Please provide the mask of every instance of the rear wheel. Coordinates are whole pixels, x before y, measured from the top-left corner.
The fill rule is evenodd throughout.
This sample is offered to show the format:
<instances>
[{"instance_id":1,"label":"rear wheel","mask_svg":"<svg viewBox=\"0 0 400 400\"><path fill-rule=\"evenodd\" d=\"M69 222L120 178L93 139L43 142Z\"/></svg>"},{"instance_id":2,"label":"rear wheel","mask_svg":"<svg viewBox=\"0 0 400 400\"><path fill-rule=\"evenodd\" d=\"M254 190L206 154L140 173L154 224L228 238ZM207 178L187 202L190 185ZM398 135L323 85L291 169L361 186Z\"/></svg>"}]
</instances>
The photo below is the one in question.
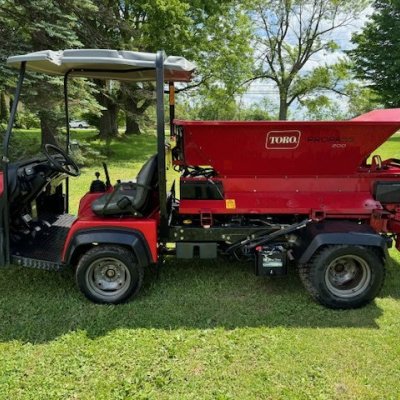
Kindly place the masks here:
<instances>
[{"instance_id":1,"label":"rear wheel","mask_svg":"<svg viewBox=\"0 0 400 400\"><path fill-rule=\"evenodd\" d=\"M127 300L138 293L142 284L144 271L142 267L138 264L134 254L129 250L119 246L107 245L94 246L81 257L76 270L76 277L77 285L85 296L93 302L100 303L118 304Z\"/></svg>"},{"instance_id":2,"label":"rear wheel","mask_svg":"<svg viewBox=\"0 0 400 400\"><path fill-rule=\"evenodd\" d=\"M337 245L339 246L329 246L316 253L309 264L300 267L300 277L305 287L314 299L326 306L332 308L358 308L372 301L378 294L384 282L385 274L385 267L382 259L373 248L360 246Z\"/></svg>"}]
</instances>

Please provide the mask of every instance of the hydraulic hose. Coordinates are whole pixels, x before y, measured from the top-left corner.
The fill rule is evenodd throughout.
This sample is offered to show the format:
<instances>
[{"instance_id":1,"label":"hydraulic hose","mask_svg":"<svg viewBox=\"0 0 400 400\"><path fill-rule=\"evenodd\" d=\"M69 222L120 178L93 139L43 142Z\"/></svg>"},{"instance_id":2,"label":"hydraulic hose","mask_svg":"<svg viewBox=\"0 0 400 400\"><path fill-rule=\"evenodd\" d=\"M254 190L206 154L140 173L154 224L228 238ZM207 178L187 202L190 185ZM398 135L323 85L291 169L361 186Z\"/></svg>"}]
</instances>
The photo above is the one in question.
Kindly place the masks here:
<instances>
[{"instance_id":1,"label":"hydraulic hose","mask_svg":"<svg viewBox=\"0 0 400 400\"><path fill-rule=\"evenodd\" d=\"M247 250L251 250L255 248L271 241L281 236L288 234L305 227L313 220L311 219L306 219L300 222L290 225L284 228L278 230L266 236L260 236L254 239L248 239L235 243L229 247L226 251L226 253L230 253L237 250L237 249L245 246Z\"/></svg>"}]
</instances>

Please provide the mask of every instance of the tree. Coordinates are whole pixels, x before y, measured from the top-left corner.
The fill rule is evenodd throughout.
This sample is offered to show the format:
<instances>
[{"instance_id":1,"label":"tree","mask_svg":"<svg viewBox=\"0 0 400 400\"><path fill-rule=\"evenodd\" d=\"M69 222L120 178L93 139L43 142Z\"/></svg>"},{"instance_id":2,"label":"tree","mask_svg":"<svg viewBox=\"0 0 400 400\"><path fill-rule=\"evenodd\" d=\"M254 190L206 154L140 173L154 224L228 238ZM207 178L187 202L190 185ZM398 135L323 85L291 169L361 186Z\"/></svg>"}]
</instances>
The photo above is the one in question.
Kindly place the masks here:
<instances>
[{"instance_id":1,"label":"tree","mask_svg":"<svg viewBox=\"0 0 400 400\"><path fill-rule=\"evenodd\" d=\"M7 123L9 118L9 106L6 97L5 91L4 90L0 92L0 123Z\"/></svg>"},{"instance_id":2,"label":"tree","mask_svg":"<svg viewBox=\"0 0 400 400\"><path fill-rule=\"evenodd\" d=\"M360 34L354 35L352 41L357 47L349 53L355 64L355 70L358 78L368 81L368 86L376 92L379 98L386 107L400 107L400 93L396 84L400 79L400 0L376 0L374 3L375 12L371 17L371 21L365 25L364 29Z\"/></svg>"},{"instance_id":3,"label":"tree","mask_svg":"<svg viewBox=\"0 0 400 400\"><path fill-rule=\"evenodd\" d=\"M194 46L188 45L187 53L189 58L194 60L198 67L198 86L193 93L200 110L198 117L206 119L235 119L239 118L237 103L238 97L247 89L242 83L250 78L253 65L253 50L251 46L251 21L247 14L243 4L238 5L233 2L226 2L219 12L211 15L205 16L202 24L195 24L195 28L192 34Z\"/></svg>"},{"instance_id":4,"label":"tree","mask_svg":"<svg viewBox=\"0 0 400 400\"><path fill-rule=\"evenodd\" d=\"M250 50L248 42L249 30L246 24L247 18L235 1L199 0L194 1L184 0L141 0L137 1L129 0L119 2L108 0L94 0L99 12L94 15L87 14L83 16L79 38L86 45L93 47L104 47L130 50L154 52L161 49L165 50L167 54L182 55L196 62L198 66L199 77L194 86L208 84L208 88L214 85L226 88L239 85L237 76L245 70L242 66L252 60L248 55ZM139 123L147 109L154 103L153 89L152 85L122 84L120 94L112 99L109 95L109 101L114 100L126 114L126 133L140 133ZM106 106L99 122L101 136L109 135L103 122L109 112ZM109 107L115 107L110 102Z\"/></svg>"},{"instance_id":5,"label":"tree","mask_svg":"<svg viewBox=\"0 0 400 400\"><path fill-rule=\"evenodd\" d=\"M346 92L348 96L348 110L349 118L363 114L382 106L380 100L375 91L371 89L360 84L361 83L354 80L347 85L346 86Z\"/></svg>"},{"instance_id":6,"label":"tree","mask_svg":"<svg viewBox=\"0 0 400 400\"><path fill-rule=\"evenodd\" d=\"M203 90L199 96L198 95L196 101L191 100L192 106L192 112L194 119L207 120L233 120L237 119L238 107L234 97L227 95L226 89L216 87L209 91Z\"/></svg>"},{"instance_id":7,"label":"tree","mask_svg":"<svg viewBox=\"0 0 400 400\"><path fill-rule=\"evenodd\" d=\"M340 120L349 119L372 110L380 106L377 97L371 89L365 87L355 78L352 65L347 58L343 58L339 62L328 68L323 66L315 69L315 76L313 80L305 79L302 83L307 87L313 87L313 81L317 82L319 87L318 92L298 97L299 104L306 109L306 113L307 119L316 120ZM340 91L334 88L340 84ZM332 96L332 92L339 95L340 96Z\"/></svg>"},{"instance_id":8,"label":"tree","mask_svg":"<svg viewBox=\"0 0 400 400\"><path fill-rule=\"evenodd\" d=\"M0 19L7 24L3 27L11 36L15 48L10 50L8 55L12 54L51 49L60 49L83 46L76 36L76 28L79 23L79 17L86 12L96 11L90 0L68 0L62 1L50 0L2 0L0 4ZM37 114L40 120L42 135L42 143L56 143L55 134L62 118L61 111L62 87L59 79L52 77L28 74L24 99ZM2 37L1 42L7 41L8 37Z\"/></svg>"},{"instance_id":9,"label":"tree","mask_svg":"<svg viewBox=\"0 0 400 400\"><path fill-rule=\"evenodd\" d=\"M121 95L125 113L125 118L126 124L125 135L138 134L142 134L140 124L143 116L150 106L154 104L155 97L154 94L154 85L150 83L140 85L137 84L121 83Z\"/></svg>"},{"instance_id":10,"label":"tree","mask_svg":"<svg viewBox=\"0 0 400 400\"><path fill-rule=\"evenodd\" d=\"M332 73L330 65L315 68L309 62L312 57L322 56L339 49L339 45L332 38L331 34L339 29L352 23L360 11L364 8L368 1L360 0L350 2L345 0L249 0L249 14L255 23L254 36L255 46L257 50L256 68L252 80L271 80L277 87L279 94L279 119L287 119L289 107L298 99L316 92L320 89L332 89L336 87L326 87L326 75ZM333 80L337 89L338 81Z\"/></svg>"}]
</instances>

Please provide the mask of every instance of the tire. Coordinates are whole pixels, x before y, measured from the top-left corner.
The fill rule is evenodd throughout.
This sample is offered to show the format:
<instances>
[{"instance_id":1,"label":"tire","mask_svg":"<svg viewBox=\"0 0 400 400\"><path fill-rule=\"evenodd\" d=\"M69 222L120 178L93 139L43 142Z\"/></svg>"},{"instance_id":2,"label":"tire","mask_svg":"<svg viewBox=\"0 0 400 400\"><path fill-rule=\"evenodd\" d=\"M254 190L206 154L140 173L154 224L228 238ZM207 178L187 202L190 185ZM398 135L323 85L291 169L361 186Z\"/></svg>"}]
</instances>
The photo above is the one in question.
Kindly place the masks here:
<instances>
[{"instance_id":1,"label":"tire","mask_svg":"<svg viewBox=\"0 0 400 400\"><path fill-rule=\"evenodd\" d=\"M94 247L89 250L81 257L77 266L75 275L77 284L82 293L90 300L96 303L109 304L118 304L126 301L138 293L142 285L144 272L143 267L139 265L133 253L127 249L120 246L112 245L100 245Z\"/></svg>"},{"instance_id":2,"label":"tire","mask_svg":"<svg viewBox=\"0 0 400 400\"><path fill-rule=\"evenodd\" d=\"M82 129L84 127L82 126L84 125L80 124L79 123L78 128Z\"/></svg>"},{"instance_id":3,"label":"tire","mask_svg":"<svg viewBox=\"0 0 400 400\"><path fill-rule=\"evenodd\" d=\"M347 245L336 245L325 247L316 253L311 260L309 264L300 266L299 271L300 277L306 289L315 300L321 304L330 308L337 309L348 309L361 307L372 301L379 293L383 285L385 277L385 270L384 261L375 249L370 247Z\"/></svg>"}]
</instances>

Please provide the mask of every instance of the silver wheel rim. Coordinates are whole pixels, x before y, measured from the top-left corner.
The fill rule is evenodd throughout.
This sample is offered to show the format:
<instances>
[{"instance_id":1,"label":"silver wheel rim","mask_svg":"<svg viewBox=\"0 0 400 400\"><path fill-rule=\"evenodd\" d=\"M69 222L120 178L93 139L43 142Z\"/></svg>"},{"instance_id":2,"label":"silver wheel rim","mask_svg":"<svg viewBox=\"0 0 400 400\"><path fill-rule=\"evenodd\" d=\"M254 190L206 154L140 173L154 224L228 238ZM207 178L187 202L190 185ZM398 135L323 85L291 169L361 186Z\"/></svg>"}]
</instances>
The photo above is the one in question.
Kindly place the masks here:
<instances>
[{"instance_id":1,"label":"silver wheel rim","mask_svg":"<svg viewBox=\"0 0 400 400\"><path fill-rule=\"evenodd\" d=\"M125 294L129 287L131 282L131 275L126 265L121 261L115 258L109 257L104 257L92 262L87 269L85 276L88 289L94 295L99 298L109 300L113 298L117 298Z\"/></svg>"},{"instance_id":2,"label":"silver wheel rim","mask_svg":"<svg viewBox=\"0 0 400 400\"><path fill-rule=\"evenodd\" d=\"M343 298L350 298L355 297L364 292L369 285L371 280L371 271L367 262L361 257L354 255L347 255L338 257L331 262L325 272L325 283L329 291L336 296Z\"/></svg>"}]
</instances>

